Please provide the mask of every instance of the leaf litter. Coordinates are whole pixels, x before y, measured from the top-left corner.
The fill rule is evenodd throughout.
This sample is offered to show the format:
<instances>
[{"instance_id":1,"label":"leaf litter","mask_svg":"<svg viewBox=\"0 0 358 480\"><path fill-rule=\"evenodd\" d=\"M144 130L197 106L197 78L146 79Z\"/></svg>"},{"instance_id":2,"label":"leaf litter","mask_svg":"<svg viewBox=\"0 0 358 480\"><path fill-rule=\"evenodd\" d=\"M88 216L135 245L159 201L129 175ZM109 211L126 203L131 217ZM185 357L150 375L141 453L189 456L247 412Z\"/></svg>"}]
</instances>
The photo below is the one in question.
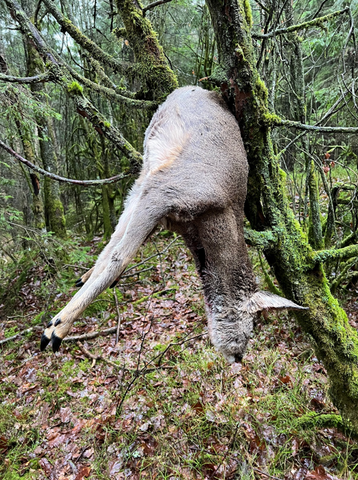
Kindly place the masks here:
<instances>
[{"instance_id":1,"label":"leaf litter","mask_svg":"<svg viewBox=\"0 0 358 480\"><path fill-rule=\"evenodd\" d=\"M261 319L242 364L228 365L209 343L200 284L189 255L183 245L178 242L159 258L153 258L149 270L137 276L125 278L125 283L117 288L120 312L119 342L115 344L115 334L84 340L82 350L75 343L63 342L60 352L40 354L38 344L43 326L35 324L30 334L3 345L1 352L0 463L0 478L54 479L58 480L105 479L253 479L322 480L358 478L358 450L356 442L334 428L304 427L296 420L310 412L318 415L337 414L327 395L328 384L326 371L316 357L305 336L286 313ZM84 314L84 320L77 321L70 335L79 335L117 326L118 316L112 292L107 290ZM30 314L36 317L45 307L36 296L36 289L44 274L33 267L22 289L17 308L22 313L16 320L17 331L26 330ZM70 293L62 294L53 289L54 308L58 308L70 298ZM5 320L0 325L1 339L14 324ZM153 244L145 246L145 256L153 255ZM164 240L158 234L156 244L163 248Z\"/></svg>"}]
</instances>

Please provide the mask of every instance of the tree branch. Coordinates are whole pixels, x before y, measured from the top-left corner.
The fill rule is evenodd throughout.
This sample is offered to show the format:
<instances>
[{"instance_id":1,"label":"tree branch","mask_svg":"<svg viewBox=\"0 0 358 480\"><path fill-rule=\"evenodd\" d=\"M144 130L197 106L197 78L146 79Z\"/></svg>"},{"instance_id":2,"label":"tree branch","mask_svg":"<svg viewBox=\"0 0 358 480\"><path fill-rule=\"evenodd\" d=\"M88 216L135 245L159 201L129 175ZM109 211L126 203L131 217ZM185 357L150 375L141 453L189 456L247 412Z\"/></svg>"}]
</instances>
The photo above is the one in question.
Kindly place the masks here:
<instances>
[{"instance_id":1,"label":"tree branch","mask_svg":"<svg viewBox=\"0 0 358 480\"><path fill-rule=\"evenodd\" d=\"M310 21L302 23L303 24L294 25L284 28L274 30L265 34L253 33L252 37L256 39L270 38L275 36L293 32L300 30L309 28L313 26L317 26L318 27L323 28L323 23L349 11L349 7L348 6L342 10L337 11L322 17L316 18Z\"/></svg>"},{"instance_id":2,"label":"tree branch","mask_svg":"<svg viewBox=\"0 0 358 480\"><path fill-rule=\"evenodd\" d=\"M285 119L283 119L276 115L266 115L268 116L263 116L263 120L267 126L275 127L276 126L285 126L289 128L296 128L301 130L305 130L318 132L335 133L358 133L358 127L339 127L323 126L302 124L302 123Z\"/></svg>"},{"instance_id":3,"label":"tree branch","mask_svg":"<svg viewBox=\"0 0 358 480\"><path fill-rule=\"evenodd\" d=\"M102 65L90 55L88 53L84 53L84 56L88 62L93 68L101 82L108 88L113 89L117 93L122 96L135 99L137 94L128 90L122 87L118 87L106 74Z\"/></svg>"},{"instance_id":4,"label":"tree branch","mask_svg":"<svg viewBox=\"0 0 358 480\"><path fill-rule=\"evenodd\" d=\"M51 72L47 70L47 72L35 76L29 77L17 77L0 73L0 81L3 82L11 83L30 84L41 83L53 80L53 76Z\"/></svg>"},{"instance_id":5,"label":"tree branch","mask_svg":"<svg viewBox=\"0 0 358 480\"><path fill-rule=\"evenodd\" d=\"M313 260L316 263L323 263L332 260L343 260L358 256L358 244L354 244L343 248L337 249L322 250L314 253Z\"/></svg>"},{"instance_id":6,"label":"tree branch","mask_svg":"<svg viewBox=\"0 0 358 480\"><path fill-rule=\"evenodd\" d=\"M167 3L171 2L173 0L159 0L154 2L153 2L148 5L142 9L143 13L143 14L149 10L157 6Z\"/></svg>"},{"instance_id":7,"label":"tree branch","mask_svg":"<svg viewBox=\"0 0 358 480\"><path fill-rule=\"evenodd\" d=\"M97 109L83 94L83 88L76 82L72 82L66 75L65 69L66 67L56 53L52 52L36 28L31 22L16 0L4 0L10 9L11 13L18 22L23 33L31 38L38 51L44 56L51 65L48 69L54 76L54 81L66 89L67 92L75 102L78 113L90 121L98 133L104 136L117 146L122 153L130 160L133 166L133 171L137 170L142 161L142 157L115 127L114 128Z\"/></svg>"},{"instance_id":8,"label":"tree branch","mask_svg":"<svg viewBox=\"0 0 358 480\"><path fill-rule=\"evenodd\" d=\"M116 72L123 74L127 73L132 67L131 65L120 62L103 50L94 42L85 35L67 18L58 10L52 0L43 0L43 2L46 6L48 10L54 17L63 30L69 34L80 46L89 52L95 59L111 68Z\"/></svg>"},{"instance_id":9,"label":"tree branch","mask_svg":"<svg viewBox=\"0 0 358 480\"><path fill-rule=\"evenodd\" d=\"M67 64L66 67L74 78L75 78L87 87L104 95L108 98L115 100L132 108L143 109L155 109L158 105L158 103L153 101L139 100L132 98L124 96L116 92L113 88L109 88L101 85L90 80L84 77L78 73L72 68Z\"/></svg>"},{"instance_id":10,"label":"tree branch","mask_svg":"<svg viewBox=\"0 0 358 480\"><path fill-rule=\"evenodd\" d=\"M245 241L248 245L256 247L263 249L267 249L273 246L277 241L276 236L272 230L262 231L258 231L247 228L244 228L244 233Z\"/></svg>"},{"instance_id":11,"label":"tree branch","mask_svg":"<svg viewBox=\"0 0 358 480\"><path fill-rule=\"evenodd\" d=\"M0 147L5 150L22 163L26 165L33 170L39 173L52 179L60 182L69 183L86 186L98 185L109 184L114 183L129 176L123 173L106 179L94 180L83 180L71 179L60 176L49 172L35 165L28 160L24 158L0 140Z\"/></svg>"},{"instance_id":12,"label":"tree branch","mask_svg":"<svg viewBox=\"0 0 358 480\"><path fill-rule=\"evenodd\" d=\"M29 19L21 7L19 3L15 0L4 0L8 7L11 15L14 20L18 22L23 33L29 37L36 44L36 48L43 57L51 63L57 63L53 54L47 46L46 43L39 32Z\"/></svg>"}]
</instances>

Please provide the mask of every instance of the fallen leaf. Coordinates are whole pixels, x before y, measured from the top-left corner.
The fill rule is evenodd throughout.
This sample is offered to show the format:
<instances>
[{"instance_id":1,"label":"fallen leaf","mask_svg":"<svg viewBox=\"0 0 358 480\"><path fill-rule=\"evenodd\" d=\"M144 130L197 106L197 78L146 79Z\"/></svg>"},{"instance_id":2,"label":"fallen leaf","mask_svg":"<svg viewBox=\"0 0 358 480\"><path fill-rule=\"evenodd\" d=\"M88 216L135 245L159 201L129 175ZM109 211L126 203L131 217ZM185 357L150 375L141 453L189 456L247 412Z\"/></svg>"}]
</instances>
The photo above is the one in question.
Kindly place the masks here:
<instances>
[{"instance_id":1,"label":"fallen leaf","mask_svg":"<svg viewBox=\"0 0 358 480\"><path fill-rule=\"evenodd\" d=\"M39 459L39 464L40 466L44 471L48 476L52 471L53 469L53 467L49 461L48 461L46 457Z\"/></svg>"},{"instance_id":2,"label":"fallen leaf","mask_svg":"<svg viewBox=\"0 0 358 480\"><path fill-rule=\"evenodd\" d=\"M87 466L83 466L85 467L81 467L81 468L77 474L75 478L75 480L81 480L85 477L87 477L89 476L91 471L91 467Z\"/></svg>"},{"instance_id":3,"label":"fallen leaf","mask_svg":"<svg viewBox=\"0 0 358 480\"><path fill-rule=\"evenodd\" d=\"M306 475L304 480L332 480L333 478L331 475L327 474L323 466L321 465L320 465L316 467L315 470L310 472Z\"/></svg>"},{"instance_id":4,"label":"fallen leaf","mask_svg":"<svg viewBox=\"0 0 358 480\"><path fill-rule=\"evenodd\" d=\"M69 422L71 418L72 412L70 407L68 407L62 408L61 406L60 413L60 418L62 423L67 423Z\"/></svg>"}]
</instances>

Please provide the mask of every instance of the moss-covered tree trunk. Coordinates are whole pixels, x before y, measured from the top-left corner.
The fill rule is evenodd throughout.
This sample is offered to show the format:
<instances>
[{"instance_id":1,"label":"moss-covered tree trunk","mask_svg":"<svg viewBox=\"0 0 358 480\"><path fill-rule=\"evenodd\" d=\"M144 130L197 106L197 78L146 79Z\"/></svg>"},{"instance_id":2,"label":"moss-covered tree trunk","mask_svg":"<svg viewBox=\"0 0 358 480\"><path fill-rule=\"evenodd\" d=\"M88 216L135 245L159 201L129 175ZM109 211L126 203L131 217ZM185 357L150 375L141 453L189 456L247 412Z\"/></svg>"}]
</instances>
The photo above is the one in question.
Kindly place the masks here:
<instances>
[{"instance_id":1,"label":"moss-covered tree trunk","mask_svg":"<svg viewBox=\"0 0 358 480\"><path fill-rule=\"evenodd\" d=\"M54 181L44 176L45 217L47 229L52 232L58 237L63 238L67 237L65 216L64 215L64 208L60 196L59 183ZM42 118L39 127L40 149L43 166L45 170L58 174L58 159L55 147L55 142L53 126L51 119L46 119Z\"/></svg>"},{"instance_id":2,"label":"moss-covered tree trunk","mask_svg":"<svg viewBox=\"0 0 358 480\"><path fill-rule=\"evenodd\" d=\"M124 29L114 31L118 36L126 38L129 42L130 46L133 50L137 64L133 66L132 72L129 72L132 80L139 79L141 83L141 88L137 95L138 98L160 100L165 98L172 90L178 86L176 77L169 65L162 48L158 41L157 35L148 19L146 19L143 12L143 8L139 0L117 0L117 6L124 25Z\"/></svg>"},{"instance_id":3,"label":"moss-covered tree trunk","mask_svg":"<svg viewBox=\"0 0 358 480\"><path fill-rule=\"evenodd\" d=\"M21 108L21 102L18 97L16 89L9 86L7 94L14 106L16 105L17 112L14 116L14 120L18 134L21 140L25 156L31 163L37 164L35 151L33 145L33 133L26 121L22 121L24 115ZM32 194L32 206L31 206L34 217L34 226L39 229L45 228L44 207L40 191L40 180L36 173L29 173L23 167L23 171L28 185ZM7 74L8 70L4 49L1 47L2 59L2 63L1 67L2 73Z\"/></svg>"},{"instance_id":4,"label":"moss-covered tree trunk","mask_svg":"<svg viewBox=\"0 0 358 480\"><path fill-rule=\"evenodd\" d=\"M253 228L261 233L256 237L265 238L265 232L269 231L271 240L262 243L262 249L278 280L282 289L289 299L310 308L307 313L296 315L303 330L311 335L317 356L321 359L330 377L330 393L333 403L338 407L344 419L358 432L358 334L349 326L346 314L340 307L336 299L331 294L321 262L325 255L316 255L310 246L307 238L294 217L285 194L285 175L280 169L272 147L270 132L270 116L267 106L267 89L258 76L250 32L251 26L251 12L248 0L207 0L218 44L219 58L219 67L213 75L220 87L223 95L239 123L246 148L250 169L246 210L247 216ZM328 250L326 259L332 254Z\"/></svg>"},{"instance_id":5,"label":"moss-covered tree trunk","mask_svg":"<svg viewBox=\"0 0 358 480\"><path fill-rule=\"evenodd\" d=\"M67 238L66 225L64 213L64 208L60 196L59 183L44 176L44 209L46 225L48 231L52 231L55 235L61 238ZM38 113L36 120L38 125L38 129L40 144L40 150L43 167L44 169L53 173L58 174L58 156L56 150L56 143L55 132L52 118ZM44 72L44 63L38 52L29 38L26 38L27 68L27 75L34 76ZM34 94L38 95L46 89L42 83L31 84L31 89ZM44 103L47 100L41 99Z\"/></svg>"},{"instance_id":6,"label":"moss-covered tree trunk","mask_svg":"<svg viewBox=\"0 0 358 480\"><path fill-rule=\"evenodd\" d=\"M40 188L40 180L36 173L30 173L29 175L31 182L28 182L32 193L32 210L34 217L34 227L40 230L45 229L44 204L42 198ZM36 158L35 151L33 147L33 139L31 134L28 130L28 126L21 123L17 118L15 121L17 128L19 136L21 139L23 147L25 157L31 162L35 164L38 163Z\"/></svg>"}]
</instances>

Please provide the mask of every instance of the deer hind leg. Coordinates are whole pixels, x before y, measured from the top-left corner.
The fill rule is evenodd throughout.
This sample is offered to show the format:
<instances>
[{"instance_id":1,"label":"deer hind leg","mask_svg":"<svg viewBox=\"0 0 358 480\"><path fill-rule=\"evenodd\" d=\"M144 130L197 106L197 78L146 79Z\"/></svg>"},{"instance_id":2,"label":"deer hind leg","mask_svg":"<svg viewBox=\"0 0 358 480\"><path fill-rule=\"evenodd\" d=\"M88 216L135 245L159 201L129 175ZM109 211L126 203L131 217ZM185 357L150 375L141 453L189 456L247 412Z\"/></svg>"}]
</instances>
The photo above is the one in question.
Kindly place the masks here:
<instances>
[{"instance_id":1,"label":"deer hind leg","mask_svg":"<svg viewBox=\"0 0 358 480\"><path fill-rule=\"evenodd\" d=\"M92 267L91 269L86 272L77 280L76 279L75 285L76 287L80 287L84 285L88 279L89 279L93 272L95 267Z\"/></svg>"},{"instance_id":2,"label":"deer hind leg","mask_svg":"<svg viewBox=\"0 0 358 480\"><path fill-rule=\"evenodd\" d=\"M105 250L100 256L95 266L93 273L85 284L62 311L58 313L48 325L42 336L41 343L41 350L45 349L51 340L53 352L58 350L62 340L68 333L73 323L91 302L120 276L135 255L141 245L166 213L166 206L152 200L150 193L138 196L135 202L131 202L128 206L130 213L125 211L123 215L126 219L125 226L119 220L120 233L117 229Z\"/></svg>"},{"instance_id":3,"label":"deer hind leg","mask_svg":"<svg viewBox=\"0 0 358 480\"><path fill-rule=\"evenodd\" d=\"M119 220L114 233L113 233L109 242L101 253L95 265L78 279L75 283L75 287L81 287L89 280L91 276L93 281L103 270L112 251L116 246L124 234L130 218L137 205L141 190L141 184L139 178L135 183L125 203L125 207Z\"/></svg>"}]
</instances>

